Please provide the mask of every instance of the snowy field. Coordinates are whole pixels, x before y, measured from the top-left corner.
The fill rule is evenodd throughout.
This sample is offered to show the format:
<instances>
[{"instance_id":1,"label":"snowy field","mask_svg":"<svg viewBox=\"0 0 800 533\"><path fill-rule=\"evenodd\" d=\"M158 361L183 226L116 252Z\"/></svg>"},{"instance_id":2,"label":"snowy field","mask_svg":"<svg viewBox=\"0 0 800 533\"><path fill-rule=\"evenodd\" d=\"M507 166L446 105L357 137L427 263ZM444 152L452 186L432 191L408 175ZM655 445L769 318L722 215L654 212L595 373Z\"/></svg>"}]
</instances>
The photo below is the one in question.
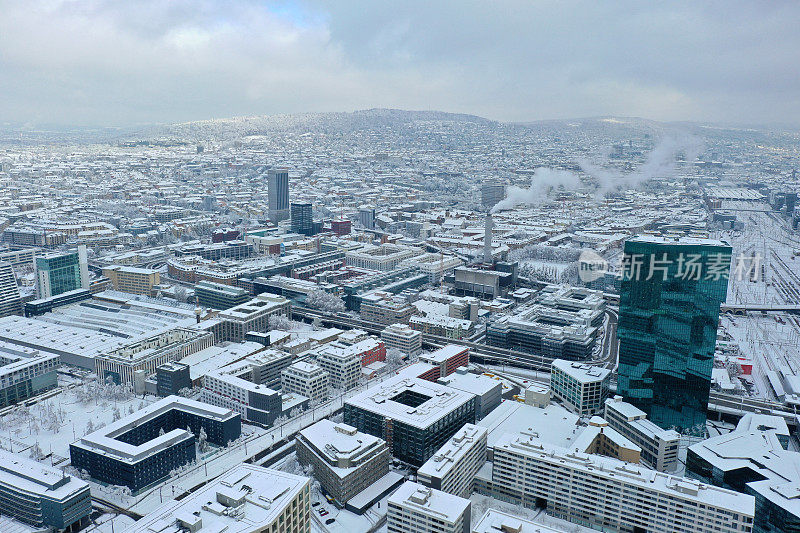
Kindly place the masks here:
<instances>
[{"instance_id":1,"label":"snowy field","mask_svg":"<svg viewBox=\"0 0 800 533\"><path fill-rule=\"evenodd\" d=\"M21 453L56 466L63 466L69 459L69 444L85 435L158 400L155 396L136 397L129 389L118 385L101 384L95 379L88 379L84 382L76 378L59 374L60 393L29 407L19 405L7 411L0 419L0 447L16 453Z\"/></svg>"}]
</instances>

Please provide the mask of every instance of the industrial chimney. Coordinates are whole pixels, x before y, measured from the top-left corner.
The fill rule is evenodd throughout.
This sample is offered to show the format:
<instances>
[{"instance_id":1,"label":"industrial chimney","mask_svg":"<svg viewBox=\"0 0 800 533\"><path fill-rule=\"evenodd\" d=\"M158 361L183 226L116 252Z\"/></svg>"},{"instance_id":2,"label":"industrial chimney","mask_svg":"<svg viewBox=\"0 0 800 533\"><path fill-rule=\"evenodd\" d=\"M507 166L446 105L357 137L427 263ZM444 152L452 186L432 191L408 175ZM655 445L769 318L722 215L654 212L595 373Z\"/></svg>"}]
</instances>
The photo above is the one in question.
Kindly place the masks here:
<instances>
[{"instance_id":1,"label":"industrial chimney","mask_svg":"<svg viewBox=\"0 0 800 533\"><path fill-rule=\"evenodd\" d=\"M485 224L484 249L484 256L483 261L487 264L492 264L493 260L492 253L492 235L493 223L491 213L487 213Z\"/></svg>"}]
</instances>

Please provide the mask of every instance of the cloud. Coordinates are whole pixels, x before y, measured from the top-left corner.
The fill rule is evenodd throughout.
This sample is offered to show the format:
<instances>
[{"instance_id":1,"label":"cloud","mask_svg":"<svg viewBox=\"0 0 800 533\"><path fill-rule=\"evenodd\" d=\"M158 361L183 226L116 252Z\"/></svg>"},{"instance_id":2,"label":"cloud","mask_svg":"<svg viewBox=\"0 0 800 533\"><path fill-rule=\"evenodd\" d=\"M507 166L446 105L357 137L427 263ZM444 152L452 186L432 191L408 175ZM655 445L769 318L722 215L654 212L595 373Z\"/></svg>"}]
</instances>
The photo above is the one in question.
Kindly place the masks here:
<instances>
[{"instance_id":1,"label":"cloud","mask_svg":"<svg viewBox=\"0 0 800 533\"><path fill-rule=\"evenodd\" d=\"M493 119L518 121L613 114L671 120L707 120L745 122L783 121L800 115L800 64L796 59L800 36L791 22L800 19L800 4L788 2L679 2L663 3L570 1L564 2L530 2L525 0L445 2L414 0L403 2L216 0L139 0L130 3L111 0L0 0L0 115L5 120L109 125L190 120L238 115L392 107L476 113Z\"/></svg>"}]
</instances>

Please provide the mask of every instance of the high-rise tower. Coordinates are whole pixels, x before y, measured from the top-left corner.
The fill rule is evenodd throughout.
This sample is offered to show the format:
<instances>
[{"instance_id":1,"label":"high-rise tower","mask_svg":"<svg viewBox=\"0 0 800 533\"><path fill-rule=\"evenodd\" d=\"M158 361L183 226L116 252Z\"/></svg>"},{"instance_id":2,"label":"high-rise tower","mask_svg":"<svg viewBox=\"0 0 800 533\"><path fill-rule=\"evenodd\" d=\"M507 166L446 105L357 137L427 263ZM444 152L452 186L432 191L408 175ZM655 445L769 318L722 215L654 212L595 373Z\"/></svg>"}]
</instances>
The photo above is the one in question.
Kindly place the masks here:
<instances>
[{"instance_id":1,"label":"high-rise tower","mask_svg":"<svg viewBox=\"0 0 800 533\"><path fill-rule=\"evenodd\" d=\"M268 193L269 217L271 221L276 222L287 219L289 216L290 203L289 205L289 181L288 170L282 169L273 169L268 172Z\"/></svg>"},{"instance_id":2,"label":"high-rise tower","mask_svg":"<svg viewBox=\"0 0 800 533\"><path fill-rule=\"evenodd\" d=\"M664 429L674 428L704 434L720 307L726 296L731 257L731 247L720 241L693 239L670 240L653 237L638 237L625 242L618 329L619 345L618 393L648 414L648 418Z\"/></svg>"}]
</instances>

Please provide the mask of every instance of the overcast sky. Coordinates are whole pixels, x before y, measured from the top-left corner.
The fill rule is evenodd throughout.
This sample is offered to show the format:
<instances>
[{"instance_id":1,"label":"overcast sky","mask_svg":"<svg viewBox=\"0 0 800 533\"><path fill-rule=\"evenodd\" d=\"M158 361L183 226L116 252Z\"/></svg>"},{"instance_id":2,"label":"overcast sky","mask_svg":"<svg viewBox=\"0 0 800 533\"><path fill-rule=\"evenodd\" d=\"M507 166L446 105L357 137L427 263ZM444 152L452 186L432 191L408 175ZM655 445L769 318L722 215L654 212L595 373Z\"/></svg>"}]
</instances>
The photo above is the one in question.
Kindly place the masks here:
<instances>
[{"instance_id":1,"label":"overcast sky","mask_svg":"<svg viewBox=\"0 0 800 533\"><path fill-rule=\"evenodd\" d=\"M745 123L800 122L800 1L704 2L543 2L534 0L465 2L348 0L271 2L250 0L0 0L0 121L113 126L306 111L347 111L377 107L465 112L510 122L606 115L638 116L662 120L688 120Z\"/></svg>"}]
</instances>

